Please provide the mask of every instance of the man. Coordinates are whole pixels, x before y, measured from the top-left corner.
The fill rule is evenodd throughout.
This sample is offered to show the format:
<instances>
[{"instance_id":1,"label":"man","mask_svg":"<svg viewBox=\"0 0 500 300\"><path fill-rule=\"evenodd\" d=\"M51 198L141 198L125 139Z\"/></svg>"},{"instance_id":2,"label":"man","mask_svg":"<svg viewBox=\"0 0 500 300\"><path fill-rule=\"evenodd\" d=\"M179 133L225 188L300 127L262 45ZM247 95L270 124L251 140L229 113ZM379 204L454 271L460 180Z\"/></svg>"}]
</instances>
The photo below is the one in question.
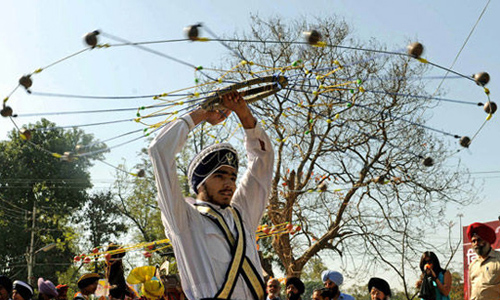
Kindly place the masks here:
<instances>
[{"instance_id":1,"label":"man","mask_svg":"<svg viewBox=\"0 0 500 300\"><path fill-rule=\"evenodd\" d=\"M44 280L43 278L39 278L38 281L39 300L48 300L56 298L58 294L57 290L54 284L49 280Z\"/></svg>"},{"instance_id":2,"label":"man","mask_svg":"<svg viewBox=\"0 0 500 300\"><path fill-rule=\"evenodd\" d=\"M268 280L266 289L267 295L267 296L266 300L280 300L281 284L279 280L275 278L272 278Z\"/></svg>"},{"instance_id":3,"label":"man","mask_svg":"<svg viewBox=\"0 0 500 300\"><path fill-rule=\"evenodd\" d=\"M340 285L342 285L343 281L343 276L340 272L329 270L325 270L327 271L322 272L322 280L325 288L327 288L331 290L333 294L334 295L332 299L339 300L354 300L354 297L350 295L346 294L340 292Z\"/></svg>"},{"instance_id":4,"label":"man","mask_svg":"<svg viewBox=\"0 0 500 300\"><path fill-rule=\"evenodd\" d=\"M88 273L80 277L77 283L78 287L80 291L76 293L74 298L72 299L75 300L89 300L90 296L94 294L97 288L98 284L98 282L101 277L99 274L95 273Z\"/></svg>"},{"instance_id":5,"label":"man","mask_svg":"<svg viewBox=\"0 0 500 300\"><path fill-rule=\"evenodd\" d=\"M471 243L474 250L478 256L469 266L469 280L471 287L470 300L494 299L500 299L500 252L495 251L491 246L496 240L496 235L494 230L486 224L480 223L472 223L467 229L467 235Z\"/></svg>"},{"instance_id":6,"label":"man","mask_svg":"<svg viewBox=\"0 0 500 300\"><path fill-rule=\"evenodd\" d=\"M298 278L296 277L290 277L286 279L286 289L287 299L290 300L301 300L301 296L304 292L305 290L305 286L303 282Z\"/></svg>"},{"instance_id":7,"label":"man","mask_svg":"<svg viewBox=\"0 0 500 300\"><path fill-rule=\"evenodd\" d=\"M12 291L13 285L12 281L7 276L1 275L0 276L0 300L8 300L10 299L10 295Z\"/></svg>"},{"instance_id":8,"label":"man","mask_svg":"<svg viewBox=\"0 0 500 300\"><path fill-rule=\"evenodd\" d=\"M389 300L392 295L390 287L388 283L388 282L383 279L375 277L374 277L369 280L368 287L368 292L369 290L371 300Z\"/></svg>"},{"instance_id":9,"label":"man","mask_svg":"<svg viewBox=\"0 0 500 300\"><path fill-rule=\"evenodd\" d=\"M330 288L322 288L320 289L315 289L313 292L311 300L330 300L334 299L335 296L333 292Z\"/></svg>"},{"instance_id":10,"label":"man","mask_svg":"<svg viewBox=\"0 0 500 300\"><path fill-rule=\"evenodd\" d=\"M172 244L178 265L182 287L188 299L216 298L221 299L265 299L265 288L256 243L255 231L266 207L272 178L274 156L270 140L256 121L245 101L238 92L230 92L222 96L222 104L226 109L222 111L209 111L199 108L166 125L153 141L149 148L149 153L154 167L158 194L158 200L166 235ZM188 170L188 178L191 189L196 193L196 199L183 199L182 192L176 171L176 154L181 151L189 133L195 126L204 121L214 125L223 121L232 110L236 113L245 131L245 144L247 151L247 170L236 189L236 181L238 170L238 160L236 151L231 145L224 143L211 146L202 150L192 161Z\"/></svg>"},{"instance_id":11,"label":"man","mask_svg":"<svg viewBox=\"0 0 500 300\"><path fill-rule=\"evenodd\" d=\"M34 293L33 287L29 284L25 282L19 280L15 280L13 284L13 288L12 299L15 300L31 300L32 297Z\"/></svg>"},{"instance_id":12,"label":"man","mask_svg":"<svg viewBox=\"0 0 500 300\"><path fill-rule=\"evenodd\" d=\"M56 286L57 291L58 293L58 297L57 295L56 300L67 300L67 294L69 287L68 285L64 284L60 284Z\"/></svg>"}]
</instances>

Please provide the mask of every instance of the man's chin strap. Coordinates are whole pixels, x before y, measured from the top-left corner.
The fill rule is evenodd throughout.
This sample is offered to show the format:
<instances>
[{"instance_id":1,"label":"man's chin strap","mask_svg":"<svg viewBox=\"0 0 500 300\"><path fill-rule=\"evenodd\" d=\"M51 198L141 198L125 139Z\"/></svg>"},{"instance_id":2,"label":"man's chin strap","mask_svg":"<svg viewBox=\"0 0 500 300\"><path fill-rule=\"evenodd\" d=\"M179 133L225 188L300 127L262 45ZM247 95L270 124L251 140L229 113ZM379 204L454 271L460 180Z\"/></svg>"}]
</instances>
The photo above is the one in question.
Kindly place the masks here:
<instances>
[{"instance_id":1,"label":"man's chin strap","mask_svg":"<svg viewBox=\"0 0 500 300\"><path fill-rule=\"evenodd\" d=\"M210 206L197 203L196 207L200 213L206 216L216 224L222 231L231 250L233 256L226 274L224 283L214 297L216 299L230 299L240 273L242 275L253 296L257 300L264 299L264 289L265 285L261 277L246 255L246 244L243 224L239 212L234 208L230 206L227 207L233 215L237 231L237 235L236 240L223 217L217 211L213 210Z\"/></svg>"}]
</instances>

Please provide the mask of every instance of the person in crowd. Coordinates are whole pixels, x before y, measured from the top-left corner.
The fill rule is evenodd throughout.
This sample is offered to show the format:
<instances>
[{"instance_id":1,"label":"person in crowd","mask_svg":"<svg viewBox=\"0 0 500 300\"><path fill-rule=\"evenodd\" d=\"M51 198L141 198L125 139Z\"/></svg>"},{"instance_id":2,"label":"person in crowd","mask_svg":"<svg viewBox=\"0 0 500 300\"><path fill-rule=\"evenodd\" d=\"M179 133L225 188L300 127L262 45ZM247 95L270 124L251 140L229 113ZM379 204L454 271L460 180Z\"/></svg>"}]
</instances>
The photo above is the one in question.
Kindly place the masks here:
<instances>
[{"instance_id":1,"label":"person in crowd","mask_svg":"<svg viewBox=\"0 0 500 300\"><path fill-rule=\"evenodd\" d=\"M11 280L11 279L6 276L2 275L0 275L0 300L9 300L12 292L13 284Z\"/></svg>"},{"instance_id":2,"label":"person in crowd","mask_svg":"<svg viewBox=\"0 0 500 300\"><path fill-rule=\"evenodd\" d=\"M12 299L15 300L31 300L34 294L34 290L32 286L24 281L16 280L13 282Z\"/></svg>"},{"instance_id":3,"label":"person in crowd","mask_svg":"<svg viewBox=\"0 0 500 300\"><path fill-rule=\"evenodd\" d=\"M389 300L392 295L391 291L390 286L387 281L383 279L375 277L374 277L369 280L368 285L368 290L370 294L370 299L373 300Z\"/></svg>"},{"instance_id":4,"label":"person in crowd","mask_svg":"<svg viewBox=\"0 0 500 300\"><path fill-rule=\"evenodd\" d=\"M60 284L56 286L56 287L58 294L56 298L56 300L67 300L67 294L69 287L68 285L64 284Z\"/></svg>"},{"instance_id":5,"label":"person in crowd","mask_svg":"<svg viewBox=\"0 0 500 300\"><path fill-rule=\"evenodd\" d=\"M74 298L72 299L75 300L88 300L90 299L90 295L93 295L97 289L98 283L98 282L101 277L99 274L95 273L88 273L80 277L77 283L78 287L80 291L76 293Z\"/></svg>"},{"instance_id":6,"label":"person in crowd","mask_svg":"<svg viewBox=\"0 0 500 300\"><path fill-rule=\"evenodd\" d=\"M500 252L494 250L492 247L496 240L496 233L492 228L485 224L476 222L469 225L467 229L467 235L477 256L477 257L469 266L469 281L471 285L470 300L479 300L500 299Z\"/></svg>"},{"instance_id":7,"label":"person in crowd","mask_svg":"<svg viewBox=\"0 0 500 300\"><path fill-rule=\"evenodd\" d=\"M286 290L287 300L301 300L301 296L305 291L305 286L303 282L297 277L290 277L286 279Z\"/></svg>"},{"instance_id":8,"label":"person in crowd","mask_svg":"<svg viewBox=\"0 0 500 300\"><path fill-rule=\"evenodd\" d=\"M340 272L331 270L326 270L322 272L322 282L323 280L324 287L330 289L334 295L333 299L338 300L354 300L354 297L350 295L346 294L340 292L340 286L342 285L343 281L343 276Z\"/></svg>"},{"instance_id":9,"label":"person in crowd","mask_svg":"<svg viewBox=\"0 0 500 300\"><path fill-rule=\"evenodd\" d=\"M314 300L331 300L335 299L335 295L332 290L333 289L328 288L324 287L326 288L322 288L316 289L314 290L311 299Z\"/></svg>"},{"instance_id":10,"label":"person in crowd","mask_svg":"<svg viewBox=\"0 0 500 300\"><path fill-rule=\"evenodd\" d=\"M258 300L265 298L265 285L256 244L255 231L266 208L273 174L274 156L271 141L257 122L246 102L237 91L222 93L221 100L224 110L212 111L199 108L167 124L158 134L151 144L148 151L153 164L158 192L158 200L166 235L170 239L176 257L183 290L189 299L219 298L223 299ZM222 143L210 146L200 151L191 162L188 169L188 181L192 190L196 195L196 200L190 198L184 199L176 168L176 154L180 152L186 142L189 133L197 125L205 121L213 125L221 123L231 112L235 112L245 132L245 145L247 152L247 170L237 186L236 182L238 171L238 156L236 151L230 144ZM226 276L226 274L237 274L234 276Z\"/></svg>"},{"instance_id":11,"label":"person in crowd","mask_svg":"<svg viewBox=\"0 0 500 300\"><path fill-rule=\"evenodd\" d=\"M58 294L57 290L54 284L49 280L44 280L44 278L39 278L38 281L38 289L39 293L38 298L40 300L48 300L56 298Z\"/></svg>"},{"instance_id":12,"label":"person in crowd","mask_svg":"<svg viewBox=\"0 0 500 300\"><path fill-rule=\"evenodd\" d=\"M434 252L427 251L422 254L419 266L422 273L421 278L417 281L416 286L417 288L421 288L423 281L430 277L433 287L435 290L436 300L441 300L450 299L449 294L451 289L452 279L450 271L443 269L440 264L439 260Z\"/></svg>"},{"instance_id":13,"label":"person in crowd","mask_svg":"<svg viewBox=\"0 0 500 300\"><path fill-rule=\"evenodd\" d=\"M267 281L267 284L266 289L267 295L266 300L280 300L281 284L279 280L275 278L272 278Z\"/></svg>"}]
</instances>

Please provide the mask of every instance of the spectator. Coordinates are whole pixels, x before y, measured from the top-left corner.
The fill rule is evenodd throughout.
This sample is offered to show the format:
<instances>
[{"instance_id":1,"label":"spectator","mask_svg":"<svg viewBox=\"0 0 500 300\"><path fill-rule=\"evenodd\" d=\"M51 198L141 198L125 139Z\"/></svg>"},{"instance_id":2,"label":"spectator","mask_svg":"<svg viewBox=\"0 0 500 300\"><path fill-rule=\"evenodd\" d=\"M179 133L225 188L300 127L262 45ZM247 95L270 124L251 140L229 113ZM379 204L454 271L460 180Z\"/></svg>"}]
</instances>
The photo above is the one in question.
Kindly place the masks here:
<instances>
[{"instance_id":1,"label":"spectator","mask_svg":"<svg viewBox=\"0 0 500 300\"><path fill-rule=\"evenodd\" d=\"M429 251L425 251L422 255L420 262L420 268L422 272L421 278L417 282L416 287L420 288L423 281L430 278L432 282L433 287L435 290L436 300L441 300L450 299L449 295L451 288L452 280L451 273L447 270L442 269L439 261L435 253Z\"/></svg>"},{"instance_id":2,"label":"spectator","mask_svg":"<svg viewBox=\"0 0 500 300\"><path fill-rule=\"evenodd\" d=\"M333 292L330 288L322 288L320 289L316 289L313 291L312 300L330 300L334 299L335 296Z\"/></svg>"},{"instance_id":3,"label":"spectator","mask_svg":"<svg viewBox=\"0 0 500 300\"><path fill-rule=\"evenodd\" d=\"M80 277L77 284L80 291L75 295L74 300L89 300L89 296L94 294L97 288L98 284L98 282L101 277L99 274L95 273L89 273Z\"/></svg>"},{"instance_id":4,"label":"spectator","mask_svg":"<svg viewBox=\"0 0 500 300\"><path fill-rule=\"evenodd\" d=\"M67 294L69 286L65 284L59 284L61 285L57 285L56 288L58 293L58 297L57 295L56 300L67 300Z\"/></svg>"},{"instance_id":5,"label":"spectator","mask_svg":"<svg viewBox=\"0 0 500 300\"><path fill-rule=\"evenodd\" d=\"M388 282L383 279L375 277L374 277L369 280L368 287L368 292L369 290L371 300L389 300L392 295L391 292Z\"/></svg>"},{"instance_id":6,"label":"spectator","mask_svg":"<svg viewBox=\"0 0 500 300\"><path fill-rule=\"evenodd\" d=\"M486 224L480 223L472 223L467 229L467 235L471 243L474 250L478 256L469 266L469 281L471 284L470 300L479 300L500 299L500 252L495 251L491 246L496 240L496 235L494 230Z\"/></svg>"},{"instance_id":7,"label":"spectator","mask_svg":"<svg viewBox=\"0 0 500 300\"><path fill-rule=\"evenodd\" d=\"M6 276L2 275L0 275L0 300L9 300L12 291L13 285L11 279Z\"/></svg>"},{"instance_id":8,"label":"spectator","mask_svg":"<svg viewBox=\"0 0 500 300\"><path fill-rule=\"evenodd\" d=\"M44 280L43 278L39 278L38 281L38 289L39 293L38 298L40 300L48 300L56 298L59 295L55 286L52 282L48 280Z\"/></svg>"},{"instance_id":9,"label":"spectator","mask_svg":"<svg viewBox=\"0 0 500 300\"><path fill-rule=\"evenodd\" d=\"M322 273L322 280L325 288L327 288L331 290L333 294L333 299L338 300L354 300L354 297L350 295L346 294L340 292L340 286L342 285L343 281L343 276L340 272L329 270L327 270Z\"/></svg>"},{"instance_id":10,"label":"spectator","mask_svg":"<svg viewBox=\"0 0 500 300\"><path fill-rule=\"evenodd\" d=\"M290 300L301 300L301 296L304 292L305 290L305 286L303 282L298 278L296 277L290 277L286 279L286 289L287 299Z\"/></svg>"},{"instance_id":11,"label":"spectator","mask_svg":"<svg viewBox=\"0 0 500 300\"><path fill-rule=\"evenodd\" d=\"M25 282L19 280L15 280L13 284L13 288L12 299L15 300L31 300L33 296L34 292L34 291L33 287L29 284Z\"/></svg>"},{"instance_id":12,"label":"spectator","mask_svg":"<svg viewBox=\"0 0 500 300\"><path fill-rule=\"evenodd\" d=\"M267 292L267 296L266 300L280 300L281 284L279 280L275 278L272 278L267 281L266 292Z\"/></svg>"}]
</instances>

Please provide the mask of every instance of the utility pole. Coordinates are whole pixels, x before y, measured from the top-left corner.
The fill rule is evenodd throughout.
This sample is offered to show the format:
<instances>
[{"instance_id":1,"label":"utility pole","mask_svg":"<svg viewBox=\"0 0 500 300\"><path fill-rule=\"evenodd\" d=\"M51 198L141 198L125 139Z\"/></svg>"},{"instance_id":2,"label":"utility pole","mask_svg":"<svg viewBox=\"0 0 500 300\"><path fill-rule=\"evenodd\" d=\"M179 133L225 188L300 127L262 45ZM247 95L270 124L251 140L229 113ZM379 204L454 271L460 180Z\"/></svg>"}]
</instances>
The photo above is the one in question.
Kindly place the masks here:
<instances>
[{"instance_id":1,"label":"utility pole","mask_svg":"<svg viewBox=\"0 0 500 300\"><path fill-rule=\"evenodd\" d=\"M32 219L31 234L31 238L29 250L27 258L27 273L28 271L27 279L28 283L32 284L33 285L32 279L33 273L32 275L34 264L35 264L34 259L34 247L35 229L36 223L35 225L36 219L36 198L33 204Z\"/></svg>"}]
</instances>

